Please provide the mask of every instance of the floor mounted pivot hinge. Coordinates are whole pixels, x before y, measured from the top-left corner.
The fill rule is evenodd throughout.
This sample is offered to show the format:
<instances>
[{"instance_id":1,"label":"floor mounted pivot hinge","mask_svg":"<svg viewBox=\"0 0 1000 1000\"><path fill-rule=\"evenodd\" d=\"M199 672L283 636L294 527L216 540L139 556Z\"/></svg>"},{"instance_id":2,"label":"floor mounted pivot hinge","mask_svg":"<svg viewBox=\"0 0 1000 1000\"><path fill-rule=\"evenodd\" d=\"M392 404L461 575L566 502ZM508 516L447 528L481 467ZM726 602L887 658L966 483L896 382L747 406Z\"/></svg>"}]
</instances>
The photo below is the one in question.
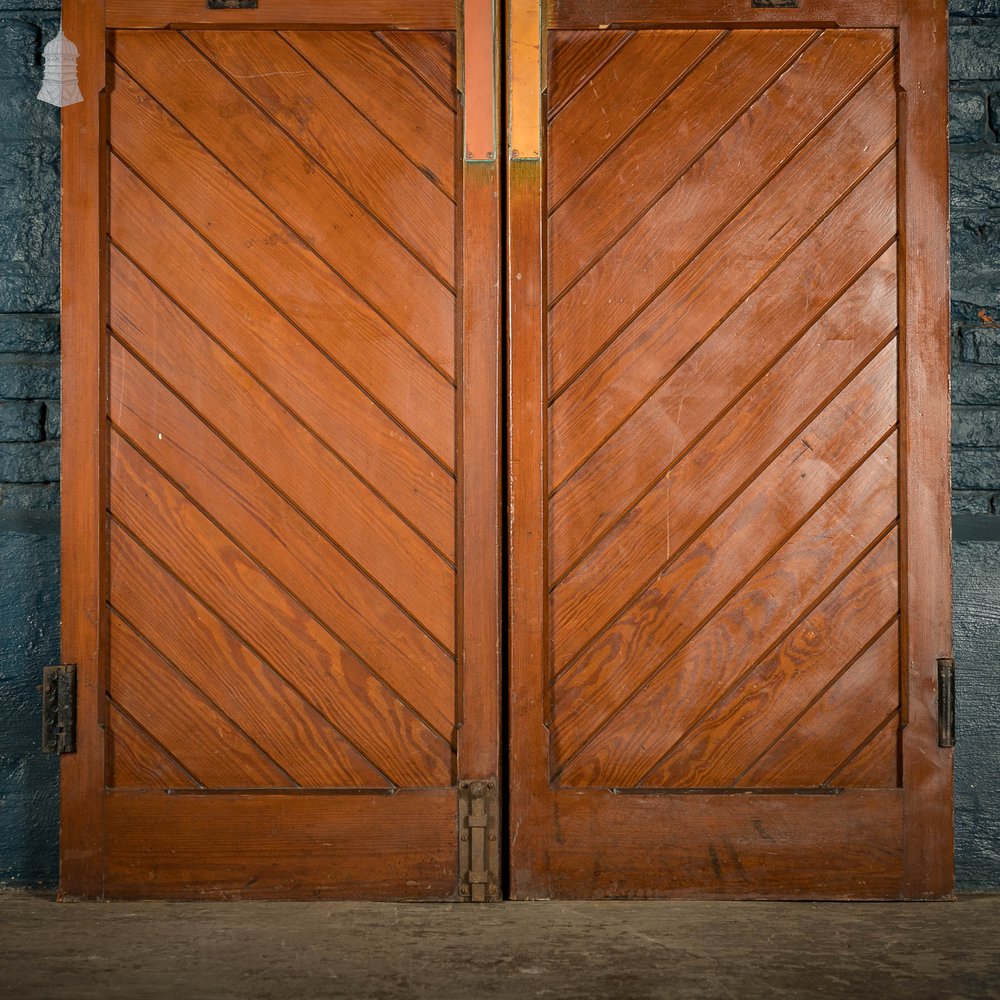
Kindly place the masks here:
<instances>
[{"instance_id":1,"label":"floor mounted pivot hinge","mask_svg":"<svg viewBox=\"0 0 1000 1000\"><path fill-rule=\"evenodd\" d=\"M500 900L499 866L499 805L498 784L495 778L474 780L464 780L459 783L459 868L461 881L459 890L462 900L473 902L491 902Z\"/></svg>"}]
</instances>

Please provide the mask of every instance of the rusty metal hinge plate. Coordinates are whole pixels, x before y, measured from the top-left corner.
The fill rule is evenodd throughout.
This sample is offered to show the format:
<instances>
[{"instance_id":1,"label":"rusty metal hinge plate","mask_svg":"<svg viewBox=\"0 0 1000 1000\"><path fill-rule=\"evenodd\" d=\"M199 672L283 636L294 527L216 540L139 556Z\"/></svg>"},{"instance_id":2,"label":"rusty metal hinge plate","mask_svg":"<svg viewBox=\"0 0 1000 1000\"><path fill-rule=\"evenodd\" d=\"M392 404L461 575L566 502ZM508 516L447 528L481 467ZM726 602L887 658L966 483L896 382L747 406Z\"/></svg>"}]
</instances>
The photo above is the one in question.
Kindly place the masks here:
<instances>
[{"instance_id":1,"label":"rusty metal hinge plate","mask_svg":"<svg viewBox=\"0 0 1000 1000\"><path fill-rule=\"evenodd\" d=\"M942 748L951 748L955 746L955 661L951 658L940 658L938 662L938 745Z\"/></svg>"},{"instance_id":2,"label":"rusty metal hinge plate","mask_svg":"<svg viewBox=\"0 0 1000 1000\"><path fill-rule=\"evenodd\" d=\"M459 850L460 894L463 901L478 902L500 901L499 802L498 783L495 777L475 780L464 780L459 783Z\"/></svg>"},{"instance_id":3,"label":"rusty metal hinge plate","mask_svg":"<svg viewBox=\"0 0 1000 1000\"><path fill-rule=\"evenodd\" d=\"M47 753L73 753L76 748L76 665L55 665L43 668L42 697L42 729L41 750Z\"/></svg>"}]
</instances>

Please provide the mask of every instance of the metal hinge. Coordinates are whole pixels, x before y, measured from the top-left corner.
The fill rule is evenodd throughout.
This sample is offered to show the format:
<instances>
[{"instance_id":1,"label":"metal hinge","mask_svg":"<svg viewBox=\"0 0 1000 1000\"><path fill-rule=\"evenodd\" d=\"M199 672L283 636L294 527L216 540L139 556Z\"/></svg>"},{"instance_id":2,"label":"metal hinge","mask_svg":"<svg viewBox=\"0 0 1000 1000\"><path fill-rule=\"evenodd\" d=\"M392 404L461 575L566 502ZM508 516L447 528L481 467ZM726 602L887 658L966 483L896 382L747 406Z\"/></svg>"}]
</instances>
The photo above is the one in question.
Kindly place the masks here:
<instances>
[{"instance_id":1,"label":"metal hinge","mask_svg":"<svg viewBox=\"0 0 1000 1000\"><path fill-rule=\"evenodd\" d=\"M76 665L55 665L43 668L42 697L42 751L49 753L73 753L76 748Z\"/></svg>"},{"instance_id":2,"label":"metal hinge","mask_svg":"<svg viewBox=\"0 0 1000 1000\"><path fill-rule=\"evenodd\" d=\"M944 748L951 748L955 746L955 661L951 658L941 658L937 660L938 666L938 746Z\"/></svg>"},{"instance_id":3,"label":"metal hinge","mask_svg":"<svg viewBox=\"0 0 1000 1000\"><path fill-rule=\"evenodd\" d=\"M500 900L499 869L499 807L498 784L495 778L477 780L462 780L459 785L459 851L460 893L463 900L474 902L491 902Z\"/></svg>"},{"instance_id":4,"label":"metal hinge","mask_svg":"<svg viewBox=\"0 0 1000 1000\"><path fill-rule=\"evenodd\" d=\"M258 0L206 0L207 9L258 9Z\"/></svg>"}]
</instances>

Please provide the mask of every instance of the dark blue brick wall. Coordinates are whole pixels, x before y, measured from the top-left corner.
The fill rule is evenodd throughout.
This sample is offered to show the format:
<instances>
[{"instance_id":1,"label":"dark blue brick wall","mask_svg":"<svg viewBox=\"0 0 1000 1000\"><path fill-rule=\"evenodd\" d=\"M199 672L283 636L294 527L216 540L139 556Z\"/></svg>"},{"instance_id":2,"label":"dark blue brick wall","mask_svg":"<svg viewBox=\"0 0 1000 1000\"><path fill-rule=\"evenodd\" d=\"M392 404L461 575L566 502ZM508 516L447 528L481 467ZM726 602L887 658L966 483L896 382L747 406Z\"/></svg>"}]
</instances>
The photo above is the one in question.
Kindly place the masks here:
<instances>
[{"instance_id":1,"label":"dark blue brick wall","mask_svg":"<svg viewBox=\"0 0 1000 1000\"><path fill-rule=\"evenodd\" d=\"M1000 0L952 0L950 33L952 221L952 332L953 464L955 644L957 663L958 741L956 751L956 871L960 889L1000 889Z\"/></svg>"},{"instance_id":2,"label":"dark blue brick wall","mask_svg":"<svg viewBox=\"0 0 1000 1000\"><path fill-rule=\"evenodd\" d=\"M12 0L0 0L0 345L0 880L27 883L50 883L58 872L57 762L38 753L39 682L41 667L59 659L58 575L59 357L58 295L59 283L59 111L35 100L40 80L41 46L58 30L58 2L34 0L34 10Z\"/></svg>"},{"instance_id":3,"label":"dark blue brick wall","mask_svg":"<svg viewBox=\"0 0 1000 1000\"><path fill-rule=\"evenodd\" d=\"M38 754L38 682L42 665L58 661L58 451L59 447L58 208L58 111L37 102L42 46L57 30L59 0L0 0L0 481L0 882L51 882L57 876L58 830L55 761ZM956 755L956 865L961 889L1000 889L1000 0L951 0L951 80L953 319L955 649L959 665L958 698L959 740Z\"/></svg>"}]
</instances>

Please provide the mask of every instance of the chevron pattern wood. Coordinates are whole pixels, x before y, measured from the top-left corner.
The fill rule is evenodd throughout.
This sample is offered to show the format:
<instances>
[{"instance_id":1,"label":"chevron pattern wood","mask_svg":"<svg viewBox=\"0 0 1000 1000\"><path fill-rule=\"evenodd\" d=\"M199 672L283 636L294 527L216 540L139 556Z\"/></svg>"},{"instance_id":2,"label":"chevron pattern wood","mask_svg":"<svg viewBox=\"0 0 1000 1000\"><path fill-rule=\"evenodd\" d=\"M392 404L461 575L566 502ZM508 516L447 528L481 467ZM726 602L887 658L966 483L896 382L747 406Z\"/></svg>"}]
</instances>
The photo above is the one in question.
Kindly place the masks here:
<instances>
[{"instance_id":1,"label":"chevron pattern wood","mask_svg":"<svg viewBox=\"0 0 1000 1000\"><path fill-rule=\"evenodd\" d=\"M435 32L119 31L112 36L109 130L110 668L111 785L123 788L214 789L321 788L363 790L450 786L453 773L457 652L456 416L462 385L456 350L456 221L458 214L454 36Z\"/></svg>"},{"instance_id":2,"label":"chevron pattern wood","mask_svg":"<svg viewBox=\"0 0 1000 1000\"><path fill-rule=\"evenodd\" d=\"M567 787L746 788L897 787L900 708L897 120L893 31L739 29L552 33L548 138L549 577L551 770L554 781Z\"/></svg>"}]
</instances>

